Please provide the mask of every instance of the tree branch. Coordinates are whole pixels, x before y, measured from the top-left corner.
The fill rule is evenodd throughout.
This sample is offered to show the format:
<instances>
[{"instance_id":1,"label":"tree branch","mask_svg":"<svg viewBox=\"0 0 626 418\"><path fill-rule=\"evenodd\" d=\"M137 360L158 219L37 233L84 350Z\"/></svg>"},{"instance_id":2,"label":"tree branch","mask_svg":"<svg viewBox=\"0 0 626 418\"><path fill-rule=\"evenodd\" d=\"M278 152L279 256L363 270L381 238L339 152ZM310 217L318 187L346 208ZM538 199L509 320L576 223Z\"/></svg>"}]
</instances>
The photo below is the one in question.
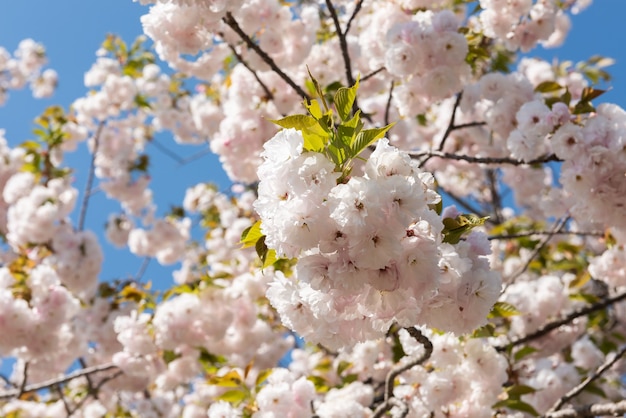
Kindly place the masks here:
<instances>
[{"instance_id":1,"label":"tree branch","mask_svg":"<svg viewBox=\"0 0 626 418\"><path fill-rule=\"evenodd\" d=\"M77 225L78 231L83 231L90 197L95 175L95 162L99 145L99 138L102 132L104 126L104 122L100 122L94 135L94 146L88 174L87 182L85 186Z\"/></svg>"},{"instance_id":2,"label":"tree branch","mask_svg":"<svg viewBox=\"0 0 626 418\"><path fill-rule=\"evenodd\" d=\"M568 392L557 401L547 413L548 417L552 413L557 411L567 402L579 394L590 384L596 380L626 354L626 346L623 346L615 355L612 359L605 361L593 374L589 376L578 385Z\"/></svg>"},{"instance_id":3,"label":"tree branch","mask_svg":"<svg viewBox=\"0 0 626 418\"><path fill-rule=\"evenodd\" d=\"M266 64L268 64L273 71L278 75L298 93L303 99L309 100L310 98L307 93L279 68L272 58L264 51L243 31L230 12L227 12L225 17L222 19L224 23L236 32L248 47L256 52Z\"/></svg>"},{"instance_id":4,"label":"tree branch","mask_svg":"<svg viewBox=\"0 0 626 418\"><path fill-rule=\"evenodd\" d=\"M391 81L390 86L389 93L385 109L384 120L384 122L385 126L389 125L390 110L391 106L392 96L395 85L393 81Z\"/></svg>"},{"instance_id":5,"label":"tree branch","mask_svg":"<svg viewBox=\"0 0 626 418\"><path fill-rule=\"evenodd\" d=\"M376 70L373 71L366 75L361 78L361 82L363 82L373 77L379 73L385 70L385 67L381 67Z\"/></svg>"},{"instance_id":6,"label":"tree branch","mask_svg":"<svg viewBox=\"0 0 626 418\"><path fill-rule=\"evenodd\" d=\"M565 217L558 220L557 221L552 228L549 234L546 235L539 244L535 248L533 252L522 267L521 269L520 269L509 278L505 281L509 284L512 283L526 271L532 262L535 257L540 253L554 235L564 227L569 219L569 217Z\"/></svg>"},{"instance_id":7,"label":"tree branch","mask_svg":"<svg viewBox=\"0 0 626 418\"><path fill-rule=\"evenodd\" d=\"M11 398L20 396L23 394L49 388L55 385L66 383L77 378L100 372L116 369L119 369L115 364L109 363L110 364L105 364L88 368L82 369L59 378L49 380L35 384L27 385L23 388L0 392L0 400L10 399Z\"/></svg>"},{"instance_id":8,"label":"tree branch","mask_svg":"<svg viewBox=\"0 0 626 418\"><path fill-rule=\"evenodd\" d=\"M505 240L521 238L528 237L536 235L573 235L582 236L603 237L606 233L599 231L545 231L540 230L536 231L512 234L502 234L489 236L487 240Z\"/></svg>"},{"instance_id":9,"label":"tree branch","mask_svg":"<svg viewBox=\"0 0 626 418\"><path fill-rule=\"evenodd\" d=\"M273 93L269 89L266 84L262 81L256 71L252 68L250 66L236 50L234 46L228 43L230 49L233 54L242 65L252 74L259 84L264 91L267 98L270 101L274 99Z\"/></svg>"},{"instance_id":10,"label":"tree branch","mask_svg":"<svg viewBox=\"0 0 626 418\"><path fill-rule=\"evenodd\" d=\"M626 291L613 297L576 310L561 318L545 324L535 331L520 338L516 339L505 345L499 346L495 346L496 351L501 352L507 351L512 348L546 335L556 329L571 322L575 319L606 308L609 306L621 301L626 300Z\"/></svg>"},{"instance_id":11,"label":"tree branch","mask_svg":"<svg viewBox=\"0 0 626 418\"><path fill-rule=\"evenodd\" d=\"M533 160L527 161L518 160L506 157L476 157L432 150L430 151L408 153L413 158L417 158L428 157L424 162L433 157L461 161L466 161L471 163L488 164L506 164L518 166L525 165L532 165L556 161L557 162L562 161L553 154L537 158ZM421 162L419 166L424 166Z\"/></svg>"},{"instance_id":12,"label":"tree branch","mask_svg":"<svg viewBox=\"0 0 626 418\"><path fill-rule=\"evenodd\" d=\"M336 33L338 37L341 51L344 63L346 75L346 79L349 86L355 85L355 81L352 75L351 62L348 49L346 37L344 32L342 32L338 16L334 7L331 0L326 0L326 5L329 11L335 27Z\"/></svg>"},{"instance_id":13,"label":"tree branch","mask_svg":"<svg viewBox=\"0 0 626 418\"><path fill-rule=\"evenodd\" d=\"M349 32L351 28L352 23L361 9L363 4L364 0L359 0L355 7L355 8L347 23L345 31L343 33L344 38Z\"/></svg>"},{"instance_id":14,"label":"tree branch","mask_svg":"<svg viewBox=\"0 0 626 418\"><path fill-rule=\"evenodd\" d=\"M597 404L574 407L551 413L545 415L545 418L585 418L597 416L623 416L626 412L626 400L615 403Z\"/></svg>"},{"instance_id":15,"label":"tree branch","mask_svg":"<svg viewBox=\"0 0 626 418\"><path fill-rule=\"evenodd\" d=\"M453 108L449 123L439 144L438 151L443 151L446 141L453 129L455 125L456 113L460 104L462 98L463 92L461 91L456 95L456 99Z\"/></svg>"},{"instance_id":16,"label":"tree branch","mask_svg":"<svg viewBox=\"0 0 626 418\"><path fill-rule=\"evenodd\" d=\"M423 345L425 350L422 356L411 359L407 363L395 365L387 374L385 382L385 391L383 403L378 406L374 412L373 418L380 418L395 405L402 409L401 416L408 414L408 407L400 400L393 396L394 382L399 375L415 366L423 363L429 359L433 351L433 346L430 340L418 329L414 327L405 328L416 341Z\"/></svg>"}]
</instances>

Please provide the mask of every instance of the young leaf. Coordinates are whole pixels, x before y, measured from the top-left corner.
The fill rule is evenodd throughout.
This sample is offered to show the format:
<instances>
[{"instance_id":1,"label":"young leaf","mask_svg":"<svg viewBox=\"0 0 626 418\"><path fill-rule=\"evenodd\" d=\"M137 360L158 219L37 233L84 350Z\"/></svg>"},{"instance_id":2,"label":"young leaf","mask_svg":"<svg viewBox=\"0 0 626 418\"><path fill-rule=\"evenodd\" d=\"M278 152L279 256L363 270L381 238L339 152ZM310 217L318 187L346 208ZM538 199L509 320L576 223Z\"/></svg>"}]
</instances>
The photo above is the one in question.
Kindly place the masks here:
<instances>
[{"instance_id":1,"label":"young leaf","mask_svg":"<svg viewBox=\"0 0 626 418\"><path fill-rule=\"evenodd\" d=\"M387 131L393 127L393 123L384 127L378 128L369 129L361 131L356 137L354 141L351 145L351 149L352 153L351 157L355 157L359 155L363 150L385 135Z\"/></svg>"},{"instance_id":2,"label":"young leaf","mask_svg":"<svg viewBox=\"0 0 626 418\"><path fill-rule=\"evenodd\" d=\"M359 85L359 79L357 79L354 85L349 88L343 87L338 90L334 97L335 106L340 117L342 121L347 121L350 117L353 105L355 101L356 97L357 90Z\"/></svg>"},{"instance_id":3,"label":"young leaf","mask_svg":"<svg viewBox=\"0 0 626 418\"><path fill-rule=\"evenodd\" d=\"M242 248L246 248L250 247L255 246L257 242L263 235L261 231L261 222L257 221L251 226L245 229L242 233L241 240Z\"/></svg>"},{"instance_id":4,"label":"young leaf","mask_svg":"<svg viewBox=\"0 0 626 418\"><path fill-rule=\"evenodd\" d=\"M457 216L456 218L447 218L443 219L444 229L442 232L444 236L443 242L454 244L458 243L463 235L469 232L475 227L483 225L489 217L485 217L481 218L473 214L465 214Z\"/></svg>"}]
</instances>

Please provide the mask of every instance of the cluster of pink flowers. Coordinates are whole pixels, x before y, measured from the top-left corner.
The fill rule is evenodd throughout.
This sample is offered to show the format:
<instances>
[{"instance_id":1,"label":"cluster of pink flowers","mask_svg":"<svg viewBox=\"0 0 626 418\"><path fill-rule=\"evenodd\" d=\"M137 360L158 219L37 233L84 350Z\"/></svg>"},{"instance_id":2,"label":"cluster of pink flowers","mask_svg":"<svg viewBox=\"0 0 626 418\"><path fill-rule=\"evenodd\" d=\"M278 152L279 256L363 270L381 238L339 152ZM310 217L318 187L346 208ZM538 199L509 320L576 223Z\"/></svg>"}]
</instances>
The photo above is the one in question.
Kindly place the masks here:
<instances>
[{"instance_id":1,"label":"cluster of pink flowers","mask_svg":"<svg viewBox=\"0 0 626 418\"><path fill-rule=\"evenodd\" d=\"M12 90L23 89L28 83L35 98L42 98L51 96L56 88L58 76L56 72L52 69L43 69L47 61L44 46L30 39L25 39L20 42L17 49L12 56L6 49L0 46L0 106L4 105L8 97L8 91Z\"/></svg>"},{"instance_id":2,"label":"cluster of pink flowers","mask_svg":"<svg viewBox=\"0 0 626 418\"><path fill-rule=\"evenodd\" d=\"M281 315L283 322L305 338L335 348L383 336L393 322L406 326L424 323L461 333L468 332L484 323L487 313L499 295L500 277L490 270L484 256L490 253L489 245L476 234L472 240L456 247L442 243L443 222L430 206L440 202L430 174L421 171L409 156L381 140L363 167L364 176L353 176L345 183L336 184L339 174L334 171L334 164L321 153L303 152L303 137L297 130L283 130L266 143L264 154L265 162L259 169L259 197L254 206L261 219L267 245L281 256L298 258L294 280L278 275L268 291L268 297Z\"/></svg>"}]
</instances>

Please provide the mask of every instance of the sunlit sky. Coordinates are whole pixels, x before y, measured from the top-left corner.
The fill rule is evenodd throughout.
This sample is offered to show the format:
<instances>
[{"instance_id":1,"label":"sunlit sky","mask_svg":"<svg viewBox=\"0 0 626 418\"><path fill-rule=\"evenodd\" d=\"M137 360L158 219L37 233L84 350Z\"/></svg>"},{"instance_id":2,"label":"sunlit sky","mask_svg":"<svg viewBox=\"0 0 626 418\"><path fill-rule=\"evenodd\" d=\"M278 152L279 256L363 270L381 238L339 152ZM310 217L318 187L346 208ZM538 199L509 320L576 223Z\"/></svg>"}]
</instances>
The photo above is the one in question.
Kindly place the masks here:
<instances>
[{"instance_id":1,"label":"sunlit sky","mask_svg":"<svg viewBox=\"0 0 626 418\"><path fill-rule=\"evenodd\" d=\"M109 0L105 1L77 0L45 1L41 0L4 1L0 13L0 45L13 52L21 39L30 38L45 45L49 60L49 66L59 73L59 88L51 99L33 101L29 91L11 92L7 105L0 107L0 129L4 129L11 146L31 138L32 119L48 106L58 103L66 108L76 98L86 94L82 76L95 60L95 53L107 33L116 33L129 43L142 33L140 15L147 13L148 8L128 0ZM602 101L611 101L626 107L626 35L624 20L626 13L626 0L597 0L591 7L573 18L573 28L564 46L558 49L533 51L530 56L538 55L550 61L554 56L576 62L597 54L616 58L616 64L609 69L615 78L610 84L611 91L602 97ZM202 181L214 181L224 190L228 187L228 182L214 156L208 155L183 166L158 150L152 149L152 174L156 200L160 214L166 213L170 206L181 203L186 186ZM103 279L134 275L142 261L122 254L126 252L107 249ZM118 206L100 194L94 197L87 220L90 229L102 229L107 213L116 210ZM79 167L75 173L76 185L81 192L84 186L89 158L84 151L68 157L67 165ZM159 138L159 142L185 157L195 154L202 149L176 147L169 137ZM169 282L170 278L158 272L156 262L152 262L148 275L153 275L152 279Z\"/></svg>"}]
</instances>

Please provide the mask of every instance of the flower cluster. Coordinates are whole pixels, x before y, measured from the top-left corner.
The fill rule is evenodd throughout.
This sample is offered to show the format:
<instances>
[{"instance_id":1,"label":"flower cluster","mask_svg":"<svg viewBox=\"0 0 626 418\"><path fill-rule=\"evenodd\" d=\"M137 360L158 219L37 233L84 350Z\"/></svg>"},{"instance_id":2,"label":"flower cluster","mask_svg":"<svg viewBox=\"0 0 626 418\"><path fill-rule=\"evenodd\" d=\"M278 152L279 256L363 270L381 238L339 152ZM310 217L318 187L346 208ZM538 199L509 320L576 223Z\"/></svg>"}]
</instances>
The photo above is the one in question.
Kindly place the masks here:
<instances>
[{"instance_id":1,"label":"flower cluster","mask_svg":"<svg viewBox=\"0 0 626 418\"><path fill-rule=\"evenodd\" d=\"M489 253L488 245L478 240L455 247L449 244L442 245L443 224L432 207L440 201L429 173L422 172L410 157L381 140L363 167L364 176L352 176L344 183L337 184L339 173L334 171L334 164L321 153L304 152L301 132L292 129L282 131L265 144L265 163L259 168L259 197L254 206L261 218L266 245L286 257L298 257L294 281L278 274L267 295L285 324L306 338L334 348L383 336L393 322L407 327L419 323L428 323L458 332L468 332L483 323L499 292L499 276L489 271L488 263L480 257Z\"/></svg>"},{"instance_id":2,"label":"flower cluster","mask_svg":"<svg viewBox=\"0 0 626 418\"><path fill-rule=\"evenodd\" d=\"M29 83L34 97L39 98L50 97L53 93L57 84L57 73L52 69L42 70L47 61L44 46L30 39L25 39L20 42L17 49L12 56L5 48L0 47L0 106L4 105L8 97L8 91L24 88Z\"/></svg>"}]
</instances>

